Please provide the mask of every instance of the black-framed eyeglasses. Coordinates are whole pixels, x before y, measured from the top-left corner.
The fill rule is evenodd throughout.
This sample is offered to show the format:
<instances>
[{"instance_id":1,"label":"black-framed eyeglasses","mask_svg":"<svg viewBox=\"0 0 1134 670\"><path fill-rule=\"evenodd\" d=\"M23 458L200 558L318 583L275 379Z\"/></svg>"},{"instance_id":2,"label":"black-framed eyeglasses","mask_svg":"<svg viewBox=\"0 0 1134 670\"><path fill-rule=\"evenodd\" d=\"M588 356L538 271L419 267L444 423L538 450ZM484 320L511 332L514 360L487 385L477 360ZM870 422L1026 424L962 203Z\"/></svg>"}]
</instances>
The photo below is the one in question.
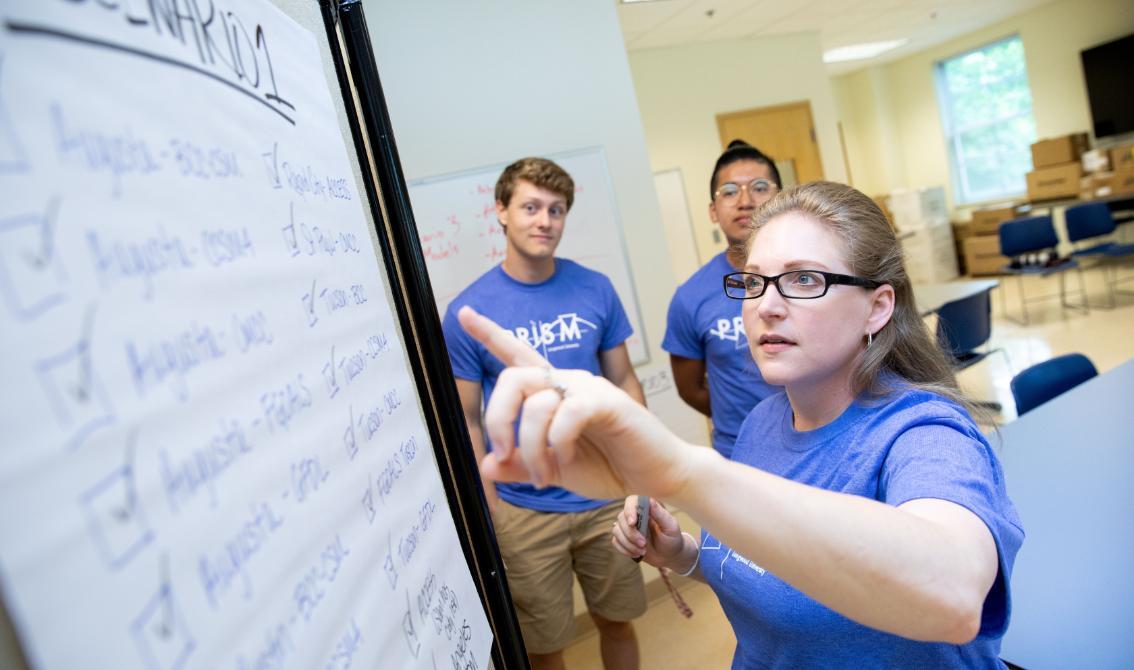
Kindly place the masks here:
<instances>
[{"instance_id":1,"label":"black-framed eyeglasses","mask_svg":"<svg viewBox=\"0 0 1134 670\"><path fill-rule=\"evenodd\" d=\"M724 200L731 200L738 197L741 190L745 190L753 197L760 195L765 195L774 194L778 189L775 183L763 178L759 178L747 183L738 184L733 182L727 182L719 186L714 195Z\"/></svg>"},{"instance_id":2,"label":"black-framed eyeglasses","mask_svg":"<svg viewBox=\"0 0 1134 670\"><path fill-rule=\"evenodd\" d=\"M723 281L726 296L733 299L742 300L759 298L764 295L768 286L774 284L782 297L793 299L813 299L823 297L832 285L840 284L871 289L879 287L882 283L865 278L816 270L795 270L772 276L746 272L735 272L724 276Z\"/></svg>"}]
</instances>

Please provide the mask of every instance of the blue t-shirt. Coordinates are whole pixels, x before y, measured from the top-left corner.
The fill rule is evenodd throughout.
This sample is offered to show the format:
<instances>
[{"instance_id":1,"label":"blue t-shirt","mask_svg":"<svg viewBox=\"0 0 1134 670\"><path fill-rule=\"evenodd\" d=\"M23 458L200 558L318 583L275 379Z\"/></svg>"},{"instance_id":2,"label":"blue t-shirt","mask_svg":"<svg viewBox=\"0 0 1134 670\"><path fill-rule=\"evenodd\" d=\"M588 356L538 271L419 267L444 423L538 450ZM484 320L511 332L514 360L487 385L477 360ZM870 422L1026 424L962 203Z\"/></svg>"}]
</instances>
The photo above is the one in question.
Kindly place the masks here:
<instances>
[{"instance_id":1,"label":"blue t-shirt","mask_svg":"<svg viewBox=\"0 0 1134 670\"><path fill-rule=\"evenodd\" d=\"M462 329L456 317L457 311L466 304L532 346L556 368L585 370L601 376L600 353L621 345L632 333L632 327L609 279L572 261L556 258L556 272L544 282L530 285L513 279L498 265L481 276L450 303L443 321L443 331L454 375L459 378L482 383L484 404L488 402L498 377L506 366ZM499 497L514 505L543 512L579 512L599 507L610 501L588 499L557 487L538 489L532 485L497 483Z\"/></svg>"},{"instance_id":2,"label":"blue t-shirt","mask_svg":"<svg viewBox=\"0 0 1134 670\"><path fill-rule=\"evenodd\" d=\"M709 389L713 447L726 457L730 456L741 424L754 406L763 399L779 391L781 387L770 385L763 380L750 352L741 317L742 301L727 298L723 290L723 276L735 271L723 251L701 268L679 287L669 306L666 331L661 347L671 354L690 359L705 361Z\"/></svg>"},{"instance_id":3,"label":"blue t-shirt","mask_svg":"<svg viewBox=\"0 0 1134 670\"><path fill-rule=\"evenodd\" d=\"M1008 585L1014 559L1024 537L1016 511L1008 498L999 461L965 410L937 395L904 386L883 398L856 400L836 421L813 431L799 432L793 428L791 407L784 392L760 403L741 427L732 460L818 488L865 497L896 506L914 499L931 498L953 501L976 514L989 528L999 552L999 573L985 601L980 632L972 642L962 645L913 641L858 624L807 597L705 531L702 537L701 570L717 595L738 639L732 668L1003 668L998 656L1000 641L1007 628L1010 606Z\"/></svg>"}]
</instances>

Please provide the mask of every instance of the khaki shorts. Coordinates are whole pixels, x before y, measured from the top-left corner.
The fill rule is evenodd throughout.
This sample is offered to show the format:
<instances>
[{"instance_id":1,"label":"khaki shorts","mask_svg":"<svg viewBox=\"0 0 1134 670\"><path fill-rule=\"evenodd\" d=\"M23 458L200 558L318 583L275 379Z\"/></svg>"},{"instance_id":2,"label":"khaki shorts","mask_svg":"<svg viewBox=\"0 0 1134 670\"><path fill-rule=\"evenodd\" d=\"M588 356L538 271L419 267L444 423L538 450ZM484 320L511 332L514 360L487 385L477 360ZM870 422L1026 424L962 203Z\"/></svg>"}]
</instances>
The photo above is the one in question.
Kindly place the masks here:
<instances>
[{"instance_id":1,"label":"khaki shorts","mask_svg":"<svg viewBox=\"0 0 1134 670\"><path fill-rule=\"evenodd\" d=\"M566 648L574 638L574 617L572 571L577 575L590 612L611 621L629 621L643 614L647 606L644 584L639 564L616 552L611 543L612 525L623 506L623 502L615 502L594 510L574 513L547 513L521 508L499 499L494 516L494 526L514 604L528 653L549 654Z\"/></svg>"}]
</instances>

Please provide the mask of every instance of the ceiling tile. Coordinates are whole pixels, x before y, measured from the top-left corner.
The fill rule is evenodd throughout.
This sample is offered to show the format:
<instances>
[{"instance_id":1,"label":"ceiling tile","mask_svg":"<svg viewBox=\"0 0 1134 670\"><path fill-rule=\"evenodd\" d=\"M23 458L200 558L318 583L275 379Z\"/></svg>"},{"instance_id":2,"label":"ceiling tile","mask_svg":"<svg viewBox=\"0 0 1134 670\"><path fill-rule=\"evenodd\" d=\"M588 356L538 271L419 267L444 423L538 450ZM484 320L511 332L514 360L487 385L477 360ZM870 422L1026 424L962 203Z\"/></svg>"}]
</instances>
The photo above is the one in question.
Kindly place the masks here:
<instances>
[{"instance_id":1,"label":"ceiling tile","mask_svg":"<svg viewBox=\"0 0 1134 670\"><path fill-rule=\"evenodd\" d=\"M681 11L687 3L683 0L660 0L653 2L644 2L624 4L615 0L620 24L624 33L642 33L650 30L665 22Z\"/></svg>"},{"instance_id":2,"label":"ceiling tile","mask_svg":"<svg viewBox=\"0 0 1134 670\"><path fill-rule=\"evenodd\" d=\"M756 35L804 32L818 32L824 48L901 38L910 39L907 45L871 60L828 66L829 71L847 71L911 54L987 26L1052 0L846 0L659 0L638 5L617 5L627 49L654 48L711 40L744 38Z\"/></svg>"},{"instance_id":3,"label":"ceiling tile","mask_svg":"<svg viewBox=\"0 0 1134 670\"><path fill-rule=\"evenodd\" d=\"M717 26L705 33L705 37L714 39L746 37L760 33L784 18L792 16L805 10L810 3L806 2L785 2L777 0L759 0L750 4L744 11L726 21L718 22Z\"/></svg>"},{"instance_id":4,"label":"ceiling tile","mask_svg":"<svg viewBox=\"0 0 1134 670\"><path fill-rule=\"evenodd\" d=\"M756 3L752 0L692 0L684 3L682 10L669 21L651 31L651 37L656 40L670 39L683 43L708 39L707 35L720 26L730 25L751 6Z\"/></svg>"}]
</instances>

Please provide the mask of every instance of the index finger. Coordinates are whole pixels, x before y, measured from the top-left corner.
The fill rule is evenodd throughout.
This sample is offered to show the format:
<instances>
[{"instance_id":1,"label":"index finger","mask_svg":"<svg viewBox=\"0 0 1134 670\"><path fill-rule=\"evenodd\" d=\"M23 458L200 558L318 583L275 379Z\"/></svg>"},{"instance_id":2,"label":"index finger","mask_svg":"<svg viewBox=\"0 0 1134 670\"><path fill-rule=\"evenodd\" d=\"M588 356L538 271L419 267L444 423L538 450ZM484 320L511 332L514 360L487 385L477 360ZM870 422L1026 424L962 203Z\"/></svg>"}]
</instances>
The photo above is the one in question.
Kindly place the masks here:
<instances>
[{"instance_id":1,"label":"index finger","mask_svg":"<svg viewBox=\"0 0 1134 670\"><path fill-rule=\"evenodd\" d=\"M526 344L503 329L490 319L481 315L469 306L463 306L457 313L458 321L468 334L480 342L497 358L507 366L534 366L545 367L549 364L540 354Z\"/></svg>"}]
</instances>

